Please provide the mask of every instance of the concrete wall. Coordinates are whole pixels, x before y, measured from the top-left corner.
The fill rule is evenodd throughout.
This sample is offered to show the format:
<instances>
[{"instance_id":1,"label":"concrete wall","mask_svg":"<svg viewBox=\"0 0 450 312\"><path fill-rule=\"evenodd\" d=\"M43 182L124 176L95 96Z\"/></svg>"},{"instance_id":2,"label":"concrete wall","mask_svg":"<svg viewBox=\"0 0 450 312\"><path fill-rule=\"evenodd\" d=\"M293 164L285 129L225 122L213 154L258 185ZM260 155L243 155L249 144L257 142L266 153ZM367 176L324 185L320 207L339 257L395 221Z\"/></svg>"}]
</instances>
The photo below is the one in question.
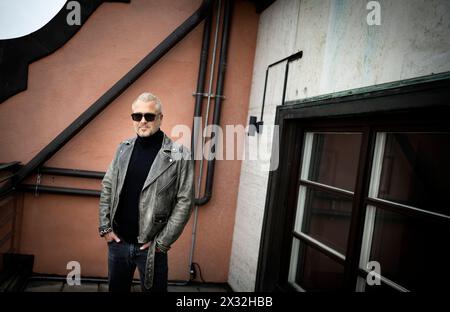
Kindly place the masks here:
<instances>
[{"instance_id":1,"label":"concrete wall","mask_svg":"<svg viewBox=\"0 0 450 312\"><path fill-rule=\"evenodd\" d=\"M369 1L357 0L278 0L261 14L259 22L257 45L254 64L252 85L248 115L260 116L264 85L265 72L268 65L301 50L304 52L303 58L291 64L286 97L288 101L306 98L341 91L422 76L450 71L450 2L446 0L381 0L381 26L371 26L367 25L367 15L371 12L365 8ZM259 161L243 161L241 172L229 276L229 283L233 289L240 291L250 291L254 290L268 176L269 172L261 169ZM272 68L269 74L264 115L265 125L274 123L276 106L281 104L285 62Z\"/></svg>"},{"instance_id":2,"label":"concrete wall","mask_svg":"<svg viewBox=\"0 0 450 312\"><path fill-rule=\"evenodd\" d=\"M0 162L20 161L25 164L187 18L200 6L202 0L187 0L167 1L132 0L130 4L116 3L103 3L93 14L77 34L66 44L54 53L30 65L29 72L28 89L0 104ZM142 92L149 91L159 96L164 104L163 130L170 136L173 126L181 124L191 127L198 70L203 27L203 22L139 79L47 162L44 166L105 171L120 141L135 135L130 117L132 101ZM82 276L107 276L107 245L98 235L98 198L41 194L37 195L26 193L23 199L19 252L36 255L34 272L66 275L66 262L73 260L80 261ZM213 282L227 282L241 161L217 161L212 201L200 208L194 261L200 265L204 279ZM258 17L252 2L236 0L233 13L224 93L226 97L222 109L222 124L245 124L247 112L256 39ZM192 217L183 234L169 253L169 280L184 280L189 278L188 265L192 223ZM44 175L42 185L100 189L100 181ZM34 184L37 178L32 176L25 182Z\"/></svg>"}]
</instances>

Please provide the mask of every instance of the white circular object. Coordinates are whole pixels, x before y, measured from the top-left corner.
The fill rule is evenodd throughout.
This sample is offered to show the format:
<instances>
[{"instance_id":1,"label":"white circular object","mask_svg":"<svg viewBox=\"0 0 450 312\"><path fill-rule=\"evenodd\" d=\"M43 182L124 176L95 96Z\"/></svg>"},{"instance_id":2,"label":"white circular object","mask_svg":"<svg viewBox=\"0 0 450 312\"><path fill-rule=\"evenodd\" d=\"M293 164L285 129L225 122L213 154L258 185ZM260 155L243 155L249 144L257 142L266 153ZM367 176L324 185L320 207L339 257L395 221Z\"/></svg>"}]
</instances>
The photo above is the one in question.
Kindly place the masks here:
<instances>
[{"instance_id":1,"label":"white circular object","mask_svg":"<svg viewBox=\"0 0 450 312\"><path fill-rule=\"evenodd\" d=\"M22 37L38 30L46 25L64 6L66 2L65 0L0 0L0 40L5 39L10 39Z\"/></svg>"}]
</instances>

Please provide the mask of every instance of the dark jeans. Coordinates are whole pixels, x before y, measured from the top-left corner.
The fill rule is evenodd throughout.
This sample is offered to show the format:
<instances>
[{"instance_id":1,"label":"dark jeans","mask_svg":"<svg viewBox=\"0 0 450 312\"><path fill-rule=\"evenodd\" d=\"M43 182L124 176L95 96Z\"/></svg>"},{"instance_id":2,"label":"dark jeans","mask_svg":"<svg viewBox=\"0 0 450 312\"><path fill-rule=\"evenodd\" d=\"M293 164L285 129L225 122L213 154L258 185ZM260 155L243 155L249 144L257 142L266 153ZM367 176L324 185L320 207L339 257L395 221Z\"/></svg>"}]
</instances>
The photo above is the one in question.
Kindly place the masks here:
<instances>
[{"instance_id":1,"label":"dark jeans","mask_svg":"<svg viewBox=\"0 0 450 312\"><path fill-rule=\"evenodd\" d=\"M159 252L155 252L154 273L153 284L152 288L148 289L145 288L143 283L148 249L140 250L140 245L130 244L122 240L118 243L114 241L108 243L108 269L109 291L112 292L129 292L131 287L136 265L139 272L142 291L151 292L167 292L168 272L168 268L167 253Z\"/></svg>"}]
</instances>

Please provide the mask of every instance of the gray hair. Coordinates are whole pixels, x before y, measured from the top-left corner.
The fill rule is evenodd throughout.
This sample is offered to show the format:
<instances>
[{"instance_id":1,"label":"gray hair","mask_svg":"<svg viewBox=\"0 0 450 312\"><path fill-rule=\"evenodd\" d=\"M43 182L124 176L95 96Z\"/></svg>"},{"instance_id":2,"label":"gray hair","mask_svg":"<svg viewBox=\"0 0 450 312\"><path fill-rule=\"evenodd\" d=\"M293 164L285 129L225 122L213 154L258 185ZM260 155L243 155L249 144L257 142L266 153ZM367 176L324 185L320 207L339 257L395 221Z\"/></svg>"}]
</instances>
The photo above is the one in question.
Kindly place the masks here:
<instances>
[{"instance_id":1,"label":"gray hair","mask_svg":"<svg viewBox=\"0 0 450 312\"><path fill-rule=\"evenodd\" d=\"M137 102L139 101L147 103L150 102L155 102L157 111L161 113L162 113L162 104L160 99L156 96L151 93L147 92L144 92L136 98L136 100L132 103L132 107L134 107Z\"/></svg>"}]
</instances>

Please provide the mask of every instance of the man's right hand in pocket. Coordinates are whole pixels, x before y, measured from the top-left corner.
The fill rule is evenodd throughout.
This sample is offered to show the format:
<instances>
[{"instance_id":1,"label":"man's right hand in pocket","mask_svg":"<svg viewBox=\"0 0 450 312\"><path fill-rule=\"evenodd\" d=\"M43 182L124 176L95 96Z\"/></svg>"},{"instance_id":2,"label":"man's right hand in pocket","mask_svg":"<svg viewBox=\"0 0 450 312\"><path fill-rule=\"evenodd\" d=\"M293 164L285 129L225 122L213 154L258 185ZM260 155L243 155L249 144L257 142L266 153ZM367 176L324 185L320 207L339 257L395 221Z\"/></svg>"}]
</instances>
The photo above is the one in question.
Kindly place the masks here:
<instances>
[{"instance_id":1,"label":"man's right hand in pocket","mask_svg":"<svg viewBox=\"0 0 450 312\"><path fill-rule=\"evenodd\" d=\"M120 241L120 240L118 236L113 232L111 232L106 234L105 233L104 237L107 243L109 243L113 241L113 240L117 242L118 244Z\"/></svg>"}]
</instances>

